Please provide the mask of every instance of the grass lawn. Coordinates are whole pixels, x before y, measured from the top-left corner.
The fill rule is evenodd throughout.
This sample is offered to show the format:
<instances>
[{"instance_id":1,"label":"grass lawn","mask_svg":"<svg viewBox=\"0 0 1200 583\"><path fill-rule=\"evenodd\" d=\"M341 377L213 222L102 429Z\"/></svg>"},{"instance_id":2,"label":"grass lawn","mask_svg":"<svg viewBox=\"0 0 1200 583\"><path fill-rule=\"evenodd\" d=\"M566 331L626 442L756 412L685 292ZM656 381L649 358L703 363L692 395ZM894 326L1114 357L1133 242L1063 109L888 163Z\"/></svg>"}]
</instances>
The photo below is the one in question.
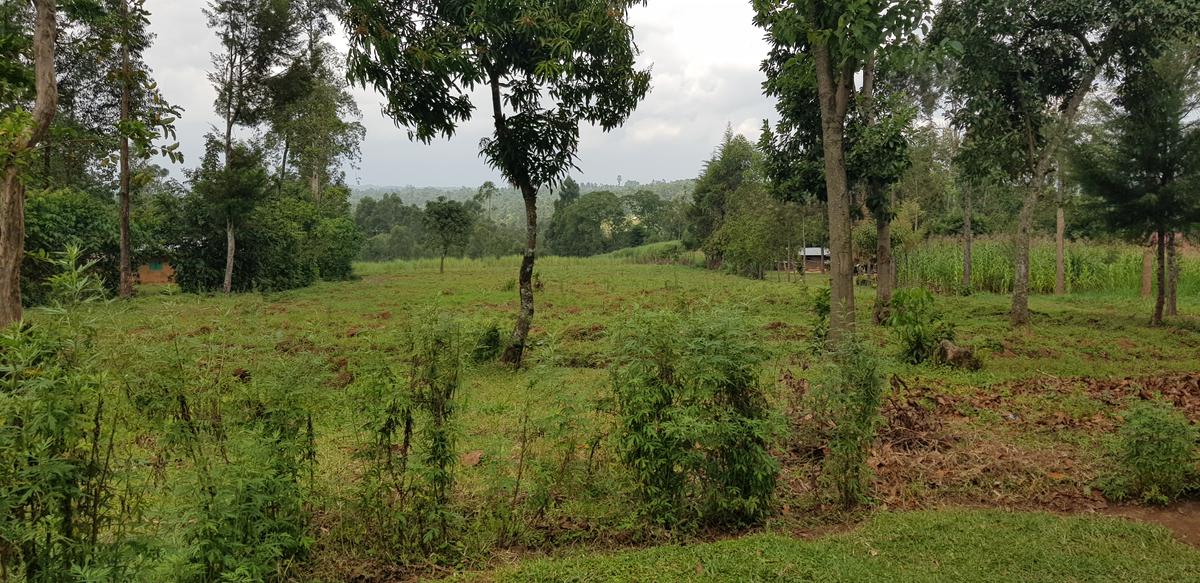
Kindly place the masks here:
<instances>
[{"instance_id":1,"label":"grass lawn","mask_svg":"<svg viewBox=\"0 0 1200 583\"><path fill-rule=\"evenodd\" d=\"M564 582L635 581L718 581L939 582L943 581L1060 582L1200 581L1200 551L1177 542L1164 529L1110 518L1059 517L1040 513L1013 513L997 511L928 511L903 513L880 513L856 531L805 541L768 533L708 544L657 547L644 550L537 561L492 572L462 576L463 581Z\"/></svg>"}]
</instances>

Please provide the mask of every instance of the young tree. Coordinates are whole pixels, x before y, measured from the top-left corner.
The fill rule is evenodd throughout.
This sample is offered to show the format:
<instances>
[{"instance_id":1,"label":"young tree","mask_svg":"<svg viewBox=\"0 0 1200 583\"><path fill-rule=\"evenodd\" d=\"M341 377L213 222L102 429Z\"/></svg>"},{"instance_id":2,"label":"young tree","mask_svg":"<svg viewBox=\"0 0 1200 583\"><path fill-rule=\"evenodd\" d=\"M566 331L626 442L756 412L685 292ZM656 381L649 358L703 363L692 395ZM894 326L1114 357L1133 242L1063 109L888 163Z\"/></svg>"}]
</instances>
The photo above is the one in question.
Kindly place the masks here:
<instances>
[{"instance_id":1,"label":"young tree","mask_svg":"<svg viewBox=\"0 0 1200 583\"><path fill-rule=\"evenodd\" d=\"M475 217L471 209L466 205L460 202L449 200L440 196L437 200L426 202L423 220L426 233L433 239L440 253L440 273L444 273L445 259L450 249L456 247L460 248L466 245L471 233Z\"/></svg>"},{"instance_id":2,"label":"young tree","mask_svg":"<svg viewBox=\"0 0 1200 583\"><path fill-rule=\"evenodd\" d=\"M521 192L526 210L527 242L519 276L520 312L502 361L520 366L534 313L533 278L537 240L537 194L542 187L553 187L575 166L581 121L596 124L606 131L621 125L649 90L650 72L636 68L637 51L627 11L637 0L577 0L569 2L538 0L348 0L344 20L350 37L349 75L354 82L372 86L387 99L383 110L414 139L427 142L437 135L451 136L460 123L470 118L475 108L468 93L480 85L488 90L494 134L481 142L481 155Z\"/></svg>"},{"instance_id":3,"label":"young tree","mask_svg":"<svg viewBox=\"0 0 1200 583\"><path fill-rule=\"evenodd\" d=\"M808 101L820 115L819 124L791 119L795 132L819 141L829 219L828 223L832 270L830 332L834 338L853 332L855 317L853 280L854 268L851 231L852 198L847 169L847 117L857 97L871 98L876 66L898 47L916 42L915 32L925 17L928 6L927 0L901 0L889 2L869 0L753 0L756 24L767 31L773 49L764 66L768 74L767 93L775 96L788 95L797 102ZM862 79L861 87L855 85L859 74Z\"/></svg>"},{"instance_id":4,"label":"young tree","mask_svg":"<svg viewBox=\"0 0 1200 583\"><path fill-rule=\"evenodd\" d=\"M25 188L21 169L33 149L46 134L54 117L57 107L58 94L55 73L55 46L57 31L57 8L55 0L34 0L34 25L30 51L33 68L34 105L31 111L27 111L21 106L0 111L0 186L0 328L19 321L22 317L20 281L21 267L24 257L24 208ZM24 77L23 73L16 71L18 77Z\"/></svg>"},{"instance_id":5,"label":"young tree","mask_svg":"<svg viewBox=\"0 0 1200 583\"><path fill-rule=\"evenodd\" d=\"M1157 326L1163 323L1169 280L1167 255L1172 233L1200 224L1200 125L1195 118L1200 98L1200 65L1194 50L1169 53L1131 72L1119 90L1115 105L1087 142L1076 151L1075 161L1080 182L1086 192L1100 201L1104 215L1111 226L1137 240L1143 240L1152 233L1156 244L1157 280L1156 302L1151 324Z\"/></svg>"},{"instance_id":6,"label":"young tree","mask_svg":"<svg viewBox=\"0 0 1200 583\"><path fill-rule=\"evenodd\" d=\"M130 219L132 192L136 183L144 182L150 177L134 175L131 165L133 159L144 161L161 154L177 164L183 160L178 143L162 146L155 144L159 139L175 139L174 122L181 113L180 109L167 103L159 92L142 57L153 41L153 35L148 32L150 14L145 8L145 0L108 0L107 8L109 25L113 30L114 76L120 91L120 115L116 130L120 137L119 152L120 245L119 258L120 271L119 294L122 298L133 297L133 276L131 260L131 240Z\"/></svg>"},{"instance_id":7,"label":"young tree","mask_svg":"<svg viewBox=\"0 0 1200 583\"><path fill-rule=\"evenodd\" d=\"M1179 26L1197 19L1193 0L1114 0L1084 4L1073 0L948 0L941 2L931 38L935 44L947 43L959 49L960 60L949 82L955 124L964 129L993 162L1025 191L1017 225L1014 284L1010 321L1015 327L1029 324L1029 252L1035 211L1045 189L1062 142L1070 134L1082 103L1103 73L1115 71L1114 57L1133 48L1138 30L1152 23L1159 27Z\"/></svg>"},{"instance_id":8,"label":"young tree","mask_svg":"<svg viewBox=\"0 0 1200 583\"><path fill-rule=\"evenodd\" d=\"M227 294L232 292L233 263L236 251L235 231L244 225L245 220L265 194L269 179L263 164L263 153L259 147L235 142L230 146L226 146L214 136L210 135L202 164L192 177L195 192L201 196L214 220L226 226L226 257L225 274L222 290Z\"/></svg>"},{"instance_id":9,"label":"young tree","mask_svg":"<svg viewBox=\"0 0 1200 583\"><path fill-rule=\"evenodd\" d=\"M705 163L703 172L696 182L692 195L692 204L687 210L688 226L683 240L689 248L701 248L722 225L732 204L731 198L744 184L756 180L755 171L761 157L753 144L741 134L734 134L732 127L727 126L723 139L711 158ZM708 257L709 266L715 268L721 264L720 253L711 253Z\"/></svg>"}]
</instances>

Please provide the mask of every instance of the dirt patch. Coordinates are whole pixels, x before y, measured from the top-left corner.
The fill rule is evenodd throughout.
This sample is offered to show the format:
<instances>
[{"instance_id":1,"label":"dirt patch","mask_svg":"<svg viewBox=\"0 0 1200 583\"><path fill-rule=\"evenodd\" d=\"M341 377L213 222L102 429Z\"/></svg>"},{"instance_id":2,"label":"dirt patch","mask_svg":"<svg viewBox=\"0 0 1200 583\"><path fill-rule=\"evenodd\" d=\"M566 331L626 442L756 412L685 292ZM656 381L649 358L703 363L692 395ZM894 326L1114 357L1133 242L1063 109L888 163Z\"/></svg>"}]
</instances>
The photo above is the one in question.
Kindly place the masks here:
<instances>
[{"instance_id":1,"label":"dirt patch","mask_svg":"<svg viewBox=\"0 0 1200 583\"><path fill-rule=\"evenodd\" d=\"M1200 501L1189 501L1167 507L1124 506L1110 508L1103 511L1104 514L1121 517L1133 520L1161 525L1172 531L1178 540L1194 547L1200 548Z\"/></svg>"}]
</instances>

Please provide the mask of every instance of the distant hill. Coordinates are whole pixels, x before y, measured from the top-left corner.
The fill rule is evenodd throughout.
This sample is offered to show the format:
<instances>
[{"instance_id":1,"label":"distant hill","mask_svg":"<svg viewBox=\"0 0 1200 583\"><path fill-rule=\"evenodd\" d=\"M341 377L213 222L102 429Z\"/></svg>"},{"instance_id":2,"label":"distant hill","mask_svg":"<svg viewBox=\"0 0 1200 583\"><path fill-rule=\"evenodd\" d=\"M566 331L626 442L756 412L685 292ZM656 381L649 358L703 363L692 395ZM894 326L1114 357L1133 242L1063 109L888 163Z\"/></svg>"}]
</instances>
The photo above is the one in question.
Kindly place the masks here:
<instances>
[{"instance_id":1,"label":"distant hill","mask_svg":"<svg viewBox=\"0 0 1200 583\"><path fill-rule=\"evenodd\" d=\"M476 193L479 187L435 187L362 185L352 187L351 202L355 203L365 197L379 198L386 194L394 193L399 195L405 204L424 206L427 202L441 197L461 201L470 200ZM611 191L621 196L645 190L653 192L665 201L691 196L695 185L695 179L682 179L671 181L657 181L646 183L627 181L619 185L580 183L580 192ZM499 194L492 203L497 217L504 221L517 222L523 217L524 209L519 190L508 187L499 189ZM557 197L554 193L539 196L539 214L547 218Z\"/></svg>"}]
</instances>

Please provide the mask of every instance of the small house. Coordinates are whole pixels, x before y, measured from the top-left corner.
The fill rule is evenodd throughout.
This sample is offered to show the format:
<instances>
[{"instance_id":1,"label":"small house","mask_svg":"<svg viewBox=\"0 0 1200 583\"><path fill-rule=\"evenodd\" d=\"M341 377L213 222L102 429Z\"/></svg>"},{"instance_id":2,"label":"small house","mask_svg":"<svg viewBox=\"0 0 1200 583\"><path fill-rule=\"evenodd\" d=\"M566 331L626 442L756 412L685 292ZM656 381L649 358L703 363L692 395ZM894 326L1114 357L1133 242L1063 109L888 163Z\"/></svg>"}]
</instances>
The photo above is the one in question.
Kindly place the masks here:
<instances>
[{"instance_id":1,"label":"small house","mask_svg":"<svg viewBox=\"0 0 1200 583\"><path fill-rule=\"evenodd\" d=\"M144 285L165 284L174 283L175 271L166 258L161 256L152 258L138 268L138 282Z\"/></svg>"},{"instance_id":2,"label":"small house","mask_svg":"<svg viewBox=\"0 0 1200 583\"><path fill-rule=\"evenodd\" d=\"M804 273L823 273L827 272L830 258L830 252L828 248L816 247L806 247L800 251L799 255L804 267Z\"/></svg>"}]
</instances>

